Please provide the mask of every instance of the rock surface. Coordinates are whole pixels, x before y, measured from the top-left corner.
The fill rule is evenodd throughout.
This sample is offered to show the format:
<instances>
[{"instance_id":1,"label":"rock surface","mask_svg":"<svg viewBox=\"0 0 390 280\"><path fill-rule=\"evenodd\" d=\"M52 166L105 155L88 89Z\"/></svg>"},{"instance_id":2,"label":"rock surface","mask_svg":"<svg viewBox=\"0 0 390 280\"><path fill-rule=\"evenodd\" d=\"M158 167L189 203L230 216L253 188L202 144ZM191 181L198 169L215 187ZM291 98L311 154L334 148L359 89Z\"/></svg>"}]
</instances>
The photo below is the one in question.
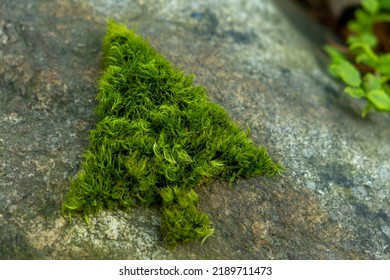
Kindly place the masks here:
<instances>
[{"instance_id":1,"label":"rock surface","mask_svg":"<svg viewBox=\"0 0 390 280\"><path fill-rule=\"evenodd\" d=\"M390 123L388 115L373 113L364 120L358 115L363 104L344 96L341 85L326 74L326 58L319 45L310 39L326 33L297 11L289 10L294 22L274 5L285 1L225 1L223 5L206 1L145 1L61 0L45 1L3 0L0 6L0 259L390 259ZM196 188L202 200L200 207L209 214L216 231L202 246L197 243L180 245L174 251L163 247L159 229L160 209L135 208L130 212L104 212L91 218L91 225L87 227L81 216L74 218L71 223L60 212L62 202L69 187L69 181L79 170L83 152L88 144L88 132L98 121L94 113L97 81L101 72L101 40L104 34L108 17L127 24L149 39L151 45L188 73L195 73L197 83L205 85L211 98L226 108L237 123L250 126L253 141L267 147L270 155L286 167L283 174L270 179L259 177L240 181L232 187L223 182L215 182ZM312 27L309 34L301 33L299 25Z\"/></svg>"}]
</instances>

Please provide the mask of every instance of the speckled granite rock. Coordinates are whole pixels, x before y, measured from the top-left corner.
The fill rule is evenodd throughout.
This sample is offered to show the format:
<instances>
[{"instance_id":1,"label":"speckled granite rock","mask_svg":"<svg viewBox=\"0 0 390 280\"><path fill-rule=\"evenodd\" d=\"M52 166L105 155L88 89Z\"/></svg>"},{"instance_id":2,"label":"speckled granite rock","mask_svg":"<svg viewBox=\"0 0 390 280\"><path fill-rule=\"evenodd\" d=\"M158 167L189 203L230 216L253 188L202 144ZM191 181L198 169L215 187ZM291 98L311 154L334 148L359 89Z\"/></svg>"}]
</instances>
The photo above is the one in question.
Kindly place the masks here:
<instances>
[{"instance_id":1,"label":"speckled granite rock","mask_svg":"<svg viewBox=\"0 0 390 280\"><path fill-rule=\"evenodd\" d=\"M61 0L45 1L3 0L0 6L0 259L369 259L390 259L390 116L374 113L364 120L358 116L362 104L343 95L341 85L327 76L325 58L320 46L307 38L318 38L323 29L310 28L311 35L302 33L296 26L315 26L309 20L293 11L293 22L270 1L224 1L224 5L213 1L145 1ZM97 80L100 73L100 47L108 16L125 23L149 39L151 45L188 73L196 73L197 82L206 86L212 99L226 108L237 123L250 125L254 142L268 147L269 154L287 168L282 175L269 179L260 177L240 181L231 188L221 181L197 188L202 200L201 209L210 214L216 233L201 246L197 243L180 245L173 252L163 247L159 230L159 209L134 208L131 212L105 212L92 218L89 228L80 217L70 223L59 211L69 185L69 179L78 172L84 151L88 143L88 132L97 122L94 112Z\"/></svg>"}]
</instances>

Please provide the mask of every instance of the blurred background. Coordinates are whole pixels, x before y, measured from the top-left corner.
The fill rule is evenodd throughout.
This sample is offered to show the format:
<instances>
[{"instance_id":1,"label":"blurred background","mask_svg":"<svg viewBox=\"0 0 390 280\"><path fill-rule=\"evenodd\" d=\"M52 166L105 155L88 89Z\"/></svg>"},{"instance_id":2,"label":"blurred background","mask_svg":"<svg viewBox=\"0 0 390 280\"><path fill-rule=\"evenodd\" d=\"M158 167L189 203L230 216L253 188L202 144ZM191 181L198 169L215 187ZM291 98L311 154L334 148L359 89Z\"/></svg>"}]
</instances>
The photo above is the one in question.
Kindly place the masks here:
<instances>
[{"instance_id":1,"label":"blurred background","mask_svg":"<svg viewBox=\"0 0 390 280\"><path fill-rule=\"evenodd\" d=\"M321 24L329 28L342 39L345 39L349 34L347 26L348 21L354 18L354 14L357 8L359 8L361 0L289 0L297 3L306 11L309 16L317 21ZM374 28L374 33L378 38L380 50L386 52L390 51L390 23L386 23L382 22L375 25Z\"/></svg>"}]
</instances>

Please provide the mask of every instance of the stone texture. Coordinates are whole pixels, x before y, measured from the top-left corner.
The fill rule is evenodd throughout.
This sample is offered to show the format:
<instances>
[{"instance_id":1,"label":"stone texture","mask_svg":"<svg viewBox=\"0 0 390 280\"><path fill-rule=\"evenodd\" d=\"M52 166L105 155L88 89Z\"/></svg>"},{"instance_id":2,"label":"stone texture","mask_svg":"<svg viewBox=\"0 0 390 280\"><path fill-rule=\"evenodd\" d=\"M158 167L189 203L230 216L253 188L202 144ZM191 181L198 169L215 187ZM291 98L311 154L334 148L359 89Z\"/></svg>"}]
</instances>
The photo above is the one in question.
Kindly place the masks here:
<instances>
[{"instance_id":1,"label":"stone texture","mask_svg":"<svg viewBox=\"0 0 390 280\"><path fill-rule=\"evenodd\" d=\"M287 9L286 1L225 1L224 5L211 1L129 1L77 0L65 1L3 0L0 6L0 259L390 259L390 253L390 131L388 115L373 113L365 120L358 117L363 104L342 94L342 86L326 74L326 57L320 48L326 32L294 9ZM159 229L160 209L135 208L130 212L104 212L91 218L91 225L87 227L81 216L70 221L61 215L60 208L69 186L69 181L79 170L83 152L88 144L88 131L93 128L97 120L94 114L97 81L101 72L101 40L104 34L108 16L125 23L149 39L151 45L188 73L195 73L197 83L205 85L211 98L226 108L237 123L251 127L251 137L257 144L266 146L271 156L285 166L284 174L273 178L258 177L240 181L231 187L223 182L215 182L196 188L201 197L201 208L209 214L216 231L202 246L198 243L181 245L172 251L163 247ZM311 27L308 31L301 31L300 26Z\"/></svg>"}]
</instances>

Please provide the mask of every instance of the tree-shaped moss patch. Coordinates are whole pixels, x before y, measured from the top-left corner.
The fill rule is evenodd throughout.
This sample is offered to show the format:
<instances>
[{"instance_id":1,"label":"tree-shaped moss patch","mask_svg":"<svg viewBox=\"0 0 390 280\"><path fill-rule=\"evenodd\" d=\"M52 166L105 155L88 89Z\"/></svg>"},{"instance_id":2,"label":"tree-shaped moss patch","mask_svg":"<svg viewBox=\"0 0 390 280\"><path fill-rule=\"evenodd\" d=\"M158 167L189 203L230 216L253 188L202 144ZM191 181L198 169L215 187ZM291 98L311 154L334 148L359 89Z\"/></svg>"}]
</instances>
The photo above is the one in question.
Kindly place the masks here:
<instances>
[{"instance_id":1,"label":"tree-shaped moss patch","mask_svg":"<svg viewBox=\"0 0 390 280\"><path fill-rule=\"evenodd\" d=\"M97 111L99 121L96 128L90 132L90 143L85 155L80 173L72 180L70 189L63 204L63 213L70 215L74 212L83 213L87 221L90 214L96 213L103 209L128 209L137 203L146 206L157 204L162 205L163 209L161 227L166 244L172 246L179 242L207 238L213 231L208 216L197 208L198 196L192 188L211 179L221 179L232 182L236 179L259 175L271 176L281 170L280 166L272 161L264 148L255 146L247 134L229 120L227 112L220 106L211 102L205 93L204 87L193 85L193 76L186 75L153 49L138 35L124 26L110 21L103 41L104 61L104 72L99 83L98 104Z\"/></svg>"}]
</instances>

